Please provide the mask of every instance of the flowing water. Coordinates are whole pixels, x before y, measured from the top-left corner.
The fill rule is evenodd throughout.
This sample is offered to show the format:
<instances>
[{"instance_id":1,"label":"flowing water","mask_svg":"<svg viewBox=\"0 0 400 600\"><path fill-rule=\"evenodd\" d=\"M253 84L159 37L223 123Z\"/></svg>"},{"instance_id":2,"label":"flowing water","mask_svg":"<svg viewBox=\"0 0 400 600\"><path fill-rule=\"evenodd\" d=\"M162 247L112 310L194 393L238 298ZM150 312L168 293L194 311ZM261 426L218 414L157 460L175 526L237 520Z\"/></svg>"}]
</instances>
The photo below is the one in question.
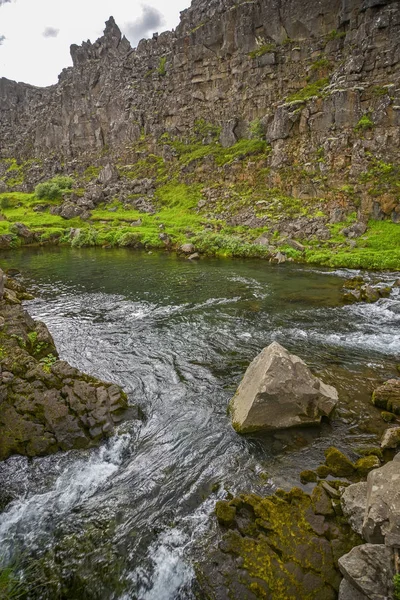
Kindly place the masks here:
<instances>
[{"instance_id":1,"label":"flowing water","mask_svg":"<svg viewBox=\"0 0 400 600\"><path fill-rule=\"evenodd\" d=\"M21 269L26 284L37 293L36 299L25 304L32 315L48 324L62 358L90 374L121 384L132 402L141 405L146 420L123 423L103 446L92 451L72 452L31 460L14 456L0 465L0 484L16 497L0 516L0 555L3 561L15 560L34 565L37 580L30 598L170 600L195 598L195 561L202 551L202 543L218 533L212 513L216 500L244 490L267 494L279 487L299 486L298 473L305 468L314 468L323 461L323 450L332 444L348 451L360 445L374 443L383 426L369 396L376 382L395 376L400 352L400 297L395 289L391 297L372 304L341 305L340 287L354 272L317 269L296 265L273 266L261 261L204 260L193 262L167 254L150 254L119 250L33 249L3 254L2 266ZM320 427L279 433L275 435L240 437L232 429L225 409L249 363L261 349L275 339L300 356L326 381L338 386L341 404L333 422ZM383 274L384 279L393 280L396 274Z\"/></svg>"}]
</instances>

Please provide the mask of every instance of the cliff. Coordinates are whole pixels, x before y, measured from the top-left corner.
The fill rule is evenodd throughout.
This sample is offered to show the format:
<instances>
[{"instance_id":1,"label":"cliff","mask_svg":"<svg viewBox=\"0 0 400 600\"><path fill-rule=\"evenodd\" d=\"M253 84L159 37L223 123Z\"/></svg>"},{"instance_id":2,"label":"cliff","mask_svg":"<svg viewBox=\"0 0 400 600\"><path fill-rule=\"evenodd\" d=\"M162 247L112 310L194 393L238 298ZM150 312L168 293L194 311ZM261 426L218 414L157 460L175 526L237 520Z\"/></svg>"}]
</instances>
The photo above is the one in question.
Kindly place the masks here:
<instances>
[{"instance_id":1,"label":"cliff","mask_svg":"<svg viewBox=\"0 0 400 600\"><path fill-rule=\"evenodd\" d=\"M62 70L58 85L43 89L0 79L0 130L2 156L47 156L52 152L67 157L109 149L117 153L139 138L142 128L157 139L164 131L185 136L197 118L222 126L226 143L248 135L249 124L258 117L265 124L267 140L274 144L274 161L283 141L297 136L299 149L318 145L330 137L356 126L363 114L368 113L376 127L373 143L359 144L349 158L350 165L357 161L365 148L388 155L398 146L400 121L399 110L400 8L398 2L389 0L254 0L247 3L194 1L191 8L183 12L181 21L175 32L168 32L149 40L142 40L134 51L111 17L107 23L104 36L95 42L70 46L74 67ZM329 78L322 97L299 104L286 102L290 95L311 83ZM332 142L334 154L343 142ZM370 87L383 86L379 93Z\"/></svg>"},{"instance_id":2,"label":"cliff","mask_svg":"<svg viewBox=\"0 0 400 600\"><path fill-rule=\"evenodd\" d=\"M191 7L183 12L177 29L140 42L134 50L111 17L100 40L71 46L73 66L63 70L56 85L44 89L0 79L0 191L32 191L34 184L58 172L81 178L86 168L117 165L120 178L126 175L122 167L135 165L130 178L150 178L155 189L162 181L154 165L157 159L166 173L179 167L176 179L187 184L202 183L204 203L215 207L203 210L205 216L228 219L238 210L231 196L215 209L223 194L212 189L221 179L233 186L244 179L254 181L263 169L263 191L249 203L263 202L270 192L301 200L324 199L331 203L326 211L321 205L314 214L326 213L333 223L345 220L348 215L357 212L357 219L389 219L400 222L398 187L400 144L400 2L391 0L255 0L243 2L194 0ZM230 148L245 139L261 140L268 146L262 160L242 161L253 153L234 153L224 162L203 149L180 162L184 145L195 142L210 148ZM123 204L135 190L126 179L124 185L110 190L109 198L119 197ZM256 218L247 205L248 218L231 220L233 225L265 226L268 221ZM89 195L91 205L93 198L108 199L98 190ZM24 165L24 176L15 177L18 166ZM80 180L80 187L86 187L87 181ZM205 159L200 169L199 158Z\"/></svg>"}]
</instances>

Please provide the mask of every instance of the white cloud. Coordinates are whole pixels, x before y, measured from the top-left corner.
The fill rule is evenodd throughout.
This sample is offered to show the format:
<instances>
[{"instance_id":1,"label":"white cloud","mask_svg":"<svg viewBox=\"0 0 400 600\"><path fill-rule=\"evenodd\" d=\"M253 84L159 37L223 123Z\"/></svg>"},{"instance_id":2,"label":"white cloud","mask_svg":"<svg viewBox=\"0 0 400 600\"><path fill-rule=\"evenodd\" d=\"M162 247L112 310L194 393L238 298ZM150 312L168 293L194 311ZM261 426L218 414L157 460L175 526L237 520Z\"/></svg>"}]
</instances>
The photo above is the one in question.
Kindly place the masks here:
<instances>
[{"instance_id":1,"label":"white cloud","mask_svg":"<svg viewBox=\"0 0 400 600\"><path fill-rule=\"evenodd\" d=\"M134 21L126 23L123 28L126 36L135 47L142 38L152 34L162 26L164 25L165 19L162 13L157 9L148 5L142 5L142 15Z\"/></svg>"},{"instance_id":2,"label":"white cloud","mask_svg":"<svg viewBox=\"0 0 400 600\"><path fill-rule=\"evenodd\" d=\"M142 36L150 36L155 31L175 28L179 22L179 12L189 6L191 0L150 0L143 6L139 0L68 0L68 2L56 2L52 0L0 0L1 8L1 31L8 41L0 47L0 70L1 76L35 85L43 86L56 83L59 74L63 68L72 65L69 50L70 44L79 44L89 39L93 42L102 35L106 21L112 15L124 34L135 44ZM51 52L49 52L49 39L42 35L50 22L52 29L59 30L58 36L51 39ZM21 47L29 48L29 52L21 52Z\"/></svg>"},{"instance_id":3,"label":"white cloud","mask_svg":"<svg viewBox=\"0 0 400 600\"><path fill-rule=\"evenodd\" d=\"M60 30L56 28L48 26L44 29L44 30L42 34L43 37L48 38L56 38L58 35Z\"/></svg>"}]
</instances>

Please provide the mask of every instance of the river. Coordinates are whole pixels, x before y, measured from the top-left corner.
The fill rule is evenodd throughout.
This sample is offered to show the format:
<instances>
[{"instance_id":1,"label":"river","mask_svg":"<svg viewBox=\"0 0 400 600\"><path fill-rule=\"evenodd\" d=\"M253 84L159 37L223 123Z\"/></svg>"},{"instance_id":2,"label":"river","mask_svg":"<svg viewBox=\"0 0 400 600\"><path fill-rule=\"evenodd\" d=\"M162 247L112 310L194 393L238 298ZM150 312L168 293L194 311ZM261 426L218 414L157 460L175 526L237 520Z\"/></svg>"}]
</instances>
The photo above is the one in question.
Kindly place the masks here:
<instances>
[{"instance_id":1,"label":"river","mask_svg":"<svg viewBox=\"0 0 400 600\"><path fill-rule=\"evenodd\" d=\"M394 376L400 352L400 297L397 290L375 304L342 305L339 288L354 272L288 264L277 266L258 260L229 260L207 259L196 262L172 255L119 250L38 248L17 250L2 255L2 266L21 269L23 280L37 296L25 305L31 315L44 321L53 335L61 357L85 372L122 385L132 402L140 405L145 415L144 422L126 422L97 450L72 452L31 460L15 456L0 464L0 485L8 487L15 499L0 516L0 555L3 561L15 560L34 565L36 580L29 597L42 599L161 600L193 599L196 593L195 562L204 540L217 538L213 509L216 500L244 490L267 494L277 488L299 485L299 471L321 464L324 449L333 444L350 453L353 447L374 443L383 426L369 399L375 383ZM317 375L338 387L341 402L334 421L317 428L240 438L231 427L226 407L247 367L256 354L274 339L304 359ZM396 274L381 274L385 280L394 280Z\"/></svg>"}]
</instances>

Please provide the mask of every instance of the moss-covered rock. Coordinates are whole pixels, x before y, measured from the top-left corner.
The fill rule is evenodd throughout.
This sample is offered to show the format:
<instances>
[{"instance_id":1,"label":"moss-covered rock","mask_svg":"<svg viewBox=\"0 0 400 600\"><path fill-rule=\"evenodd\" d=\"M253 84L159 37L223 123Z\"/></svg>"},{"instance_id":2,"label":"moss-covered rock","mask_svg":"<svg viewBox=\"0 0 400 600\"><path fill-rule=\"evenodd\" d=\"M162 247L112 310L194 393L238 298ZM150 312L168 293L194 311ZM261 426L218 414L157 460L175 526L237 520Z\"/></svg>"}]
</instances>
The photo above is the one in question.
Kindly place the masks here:
<instances>
[{"instance_id":1,"label":"moss-covered rock","mask_svg":"<svg viewBox=\"0 0 400 600\"><path fill-rule=\"evenodd\" d=\"M396 415L388 411L383 411L379 414L381 414L381 417L385 422L390 423L395 421L396 419Z\"/></svg>"},{"instance_id":2,"label":"moss-covered rock","mask_svg":"<svg viewBox=\"0 0 400 600\"><path fill-rule=\"evenodd\" d=\"M330 468L325 465L319 465L316 470L316 472L317 476L321 479L324 479L330 475L331 473Z\"/></svg>"},{"instance_id":3,"label":"moss-covered rock","mask_svg":"<svg viewBox=\"0 0 400 600\"><path fill-rule=\"evenodd\" d=\"M400 415L400 379L392 379L387 381L377 388L374 391L372 395L372 401L374 405L387 411L395 414Z\"/></svg>"},{"instance_id":4,"label":"moss-covered rock","mask_svg":"<svg viewBox=\"0 0 400 600\"><path fill-rule=\"evenodd\" d=\"M362 477L366 477L370 471L376 468L380 467L381 463L378 457L373 455L362 457L356 461L355 466L357 473Z\"/></svg>"},{"instance_id":5,"label":"moss-covered rock","mask_svg":"<svg viewBox=\"0 0 400 600\"><path fill-rule=\"evenodd\" d=\"M382 460L383 458L383 453L381 448L377 447L360 447L356 449L356 452L362 456L375 456Z\"/></svg>"},{"instance_id":6,"label":"moss-covered rock","mask_svg":"<svg viewBox=\"0 0 400 600\"><path fill-rule=\"evenodd\" d=\"M228 531L224 531L218 549L210 552L197 568L198 580L203 596L210 600L221 600L225 598L233 598L287 600L332 600L336 599L341 577L337 567L337 559L362 541L347 525L337 519L330 499L324 490L317 485L311 497L295 487L291 492L280 491L265 499L253 494L240 496L229 502L230 506L234 505L236 509L235 517Z\"/></svg>"},{"instance_id":7,"label":"moss-covered rock","mask_svg":"<svg viewBox=\"0 0 400 600\"><path fill-rule=\"evenodd\" d=\"M103 438L111 434L115 423L120 422L123 417L128 415L127 397L121 389L114 384L106 383L82 373L64 361L60 361L52 338L45 324L33 320L21 306L20 295L25 293L19 284L13 284L13 301L9 300L6 293L0 301L0 317L2 325L0 331L0 461L15 453L32 457L75 448L85 448L96 444ZM137 416L137 411L132 411L131 416Z\"/></svg>"},{"instance_id":8,"label":"moss-covered rock","mask_svg":"<svg viewBox=\"0 0 400 600\"><path fill-rule=\"evenodd\" d=\"M325 461L326 465L329 469L331 474L338 477L348 477L354 474L355 467L348 457L335 447L329 447L325 452Z\"/></svg>"},{"instance_id":9,"label":"moss-covered rock","mask_svg":"<svg viewBox=\"0 0 400 600\"><path fill-rule=\"evenodd\" d=\"M216 502L215 511L219 524L228 527L233 524L236 514L236 507L228 502L223 500Z\"/></svg>"},{"instance_id":10,"label":"moss-covered rock","mask_svg":"<svg viewBox=\"0 0 400 600\"><path fill-rule=\"evenodd\" d=\"M312 482L317 482L318 478L316 472L311 470L305 470L300 473L300 480L302 484L306 484Z\"/></svg>"}]
</instances>

